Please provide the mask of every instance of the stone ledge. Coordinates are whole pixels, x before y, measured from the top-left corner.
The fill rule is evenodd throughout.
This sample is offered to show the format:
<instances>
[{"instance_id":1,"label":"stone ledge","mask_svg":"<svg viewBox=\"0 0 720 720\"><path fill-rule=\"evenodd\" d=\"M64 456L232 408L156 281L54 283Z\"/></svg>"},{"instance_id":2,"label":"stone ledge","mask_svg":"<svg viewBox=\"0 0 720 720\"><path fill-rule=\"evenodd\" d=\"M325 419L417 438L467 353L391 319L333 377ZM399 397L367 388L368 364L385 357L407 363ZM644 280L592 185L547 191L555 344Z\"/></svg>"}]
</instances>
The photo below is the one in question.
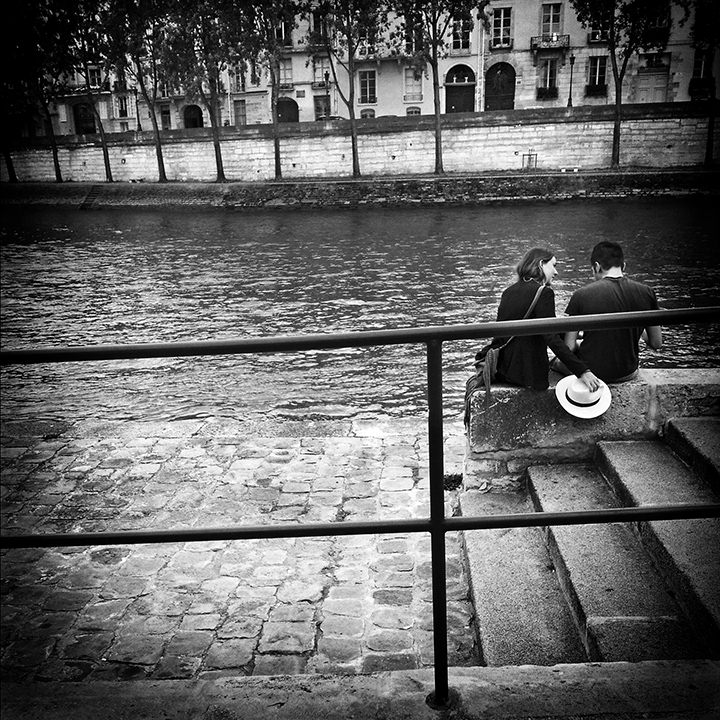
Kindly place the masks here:
<instances>
[{"instance_id":1,"label":"stone ledge","mask_svg":"<svg viewBox=\"0 0 720 720\"><path fill-rule=\"evenodd\" d=\"M674 417L720 415L720 368L704 369L642 369L637 380L619 385L611 385L612 403L607 412L598 418L589 420L578 419L565 412L555 397L555 386L560 376L550 373L551 387L546 391L533 391L506 385L493 385L490 404L486 410L484 390L476 391L471 400L471 416L467 440L466 475L497 475L505 470L510 475L519 475L528 465L540 462L574 462L591 460L598 441L651 439L662 436L665 422Z\"/></svg>"}]
</instances>

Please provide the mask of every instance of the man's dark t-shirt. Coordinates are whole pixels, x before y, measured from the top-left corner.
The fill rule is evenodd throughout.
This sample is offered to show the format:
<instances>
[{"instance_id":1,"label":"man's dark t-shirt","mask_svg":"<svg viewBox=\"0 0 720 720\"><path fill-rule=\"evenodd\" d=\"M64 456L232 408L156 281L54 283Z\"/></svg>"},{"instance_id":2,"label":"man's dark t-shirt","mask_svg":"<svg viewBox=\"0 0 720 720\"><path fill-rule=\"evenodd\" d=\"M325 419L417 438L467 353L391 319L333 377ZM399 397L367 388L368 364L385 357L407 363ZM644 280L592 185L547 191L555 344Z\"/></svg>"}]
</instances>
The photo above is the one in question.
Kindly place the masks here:
<instances>
[{"instance_id":1,"label":"man's dark t-shirt","mask_svg":"<svg viewBox=\"0 0 720 720\"><path fill-rule=\"evenodd\" d=\"M644 327L603 330L586 330L583 334L583 340L578 351L579 356L597 376L606 382L614 382L635 372L639 363L639 354L638 343ZM573 293L566 310L567 314L573 316L606 313L657 310L658 304L654 291L648 286L624 277L606 277L591 283Z\"/></svg>"}]
</instances>

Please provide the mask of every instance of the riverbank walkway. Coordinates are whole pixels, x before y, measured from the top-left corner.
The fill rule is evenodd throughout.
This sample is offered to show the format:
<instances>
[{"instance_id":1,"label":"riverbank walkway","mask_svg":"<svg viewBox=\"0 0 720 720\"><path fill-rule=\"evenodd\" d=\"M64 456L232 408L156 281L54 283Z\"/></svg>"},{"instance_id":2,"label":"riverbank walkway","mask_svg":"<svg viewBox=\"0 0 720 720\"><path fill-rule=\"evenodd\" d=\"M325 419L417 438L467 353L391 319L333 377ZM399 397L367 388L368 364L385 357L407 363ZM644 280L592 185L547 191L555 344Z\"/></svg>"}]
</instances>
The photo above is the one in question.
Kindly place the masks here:
<instances>
[{"instance_id":1,"label":"riverbank walkway","mask_svg":"<svg viewBox=\"0 0 720 720\"><path fill-rule=\"evenodd\" d=\"M455 704L447 711L435 710L424 701L433 689L429 550L425 537L400 534L350 537L2 551L2 717L11 720L179 718L185 720L234 720L489 718L628 718L644 716L711 720L720 700L720 671L716 662L701 660L484 668L476 645L464 553L456 534L447 536L450 685ZM427 514L426 419L362 419L315 427L295 422L247 427L233 420L204 419L153 423L6 421L2 425L3 533L183 527L270 522L407 518ZM447 471L461 470L466 441L459 422L446 424L445 458ZM448 514L456 513L457 494L447 491Z\"/></svg>"}]
</instances>

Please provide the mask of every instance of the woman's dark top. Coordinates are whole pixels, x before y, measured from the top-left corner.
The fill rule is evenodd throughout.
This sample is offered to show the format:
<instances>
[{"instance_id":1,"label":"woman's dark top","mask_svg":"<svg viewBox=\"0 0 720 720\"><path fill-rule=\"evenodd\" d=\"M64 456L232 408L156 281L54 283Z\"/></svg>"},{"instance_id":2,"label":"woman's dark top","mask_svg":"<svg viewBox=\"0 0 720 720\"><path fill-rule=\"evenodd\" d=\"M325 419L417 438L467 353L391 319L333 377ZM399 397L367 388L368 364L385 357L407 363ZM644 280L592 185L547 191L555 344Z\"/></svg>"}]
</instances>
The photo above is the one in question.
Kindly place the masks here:
<instances>
[{"instance_id":1,"label":"woman's dark top","mask_svg":"<svg viewBox=\"0 0 720 720\"><path fill-rule=\"evenodd\" d=\"M497 368L497 380L524 387L540 390L547 389L549 385L548 376L549 371L548 346L570 371L580 377L589 367L569 349L559 334L546 334L541 335L515 337L500 353ZM497 315L497 321L516 320L522 319L530 306L539 286L536 281L524 281L520 280L506 289L502 294ZM529 318L555 317L555 298L553 289L546 284ZM500 347L508 338L497 337L492 340L492 347Z\"/></svg>"}]
</instances>

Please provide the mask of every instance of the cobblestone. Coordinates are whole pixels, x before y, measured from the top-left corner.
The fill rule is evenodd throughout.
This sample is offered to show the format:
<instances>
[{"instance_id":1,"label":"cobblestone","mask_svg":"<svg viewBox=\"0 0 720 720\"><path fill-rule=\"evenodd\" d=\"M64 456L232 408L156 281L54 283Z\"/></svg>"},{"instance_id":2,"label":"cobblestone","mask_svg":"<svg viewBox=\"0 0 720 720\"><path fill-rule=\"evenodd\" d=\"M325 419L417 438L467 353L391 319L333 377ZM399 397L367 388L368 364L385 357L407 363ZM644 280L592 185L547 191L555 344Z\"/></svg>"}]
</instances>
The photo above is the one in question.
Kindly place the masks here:
<instances>
[{"instance_id":1,"label":"cobblestone","mask_svg":"<svg viewBox=\"0 0 720 720\"><path fill-rule=\"evenodd\" d=\"M425 667L433 662L429 540L424 534L393 534L259 540L5 550L2 554L2 677L18 680L66 680L188 679L237 674L361 673ZM49 440L28 431L27 424L2 424L2 516L4 533L139 530L291 522L298 523L422 517L428 511L426 426L424 419L355 420L342 432L307 438L277 435L246 434L239 422L209 419L169 423L69 423ZM457 536L447 535L449 648L455 666L479 664L462 553ZM446 459L456 473L461 457L459 439L450 437Z\"/></svg>"}]
</instances>

